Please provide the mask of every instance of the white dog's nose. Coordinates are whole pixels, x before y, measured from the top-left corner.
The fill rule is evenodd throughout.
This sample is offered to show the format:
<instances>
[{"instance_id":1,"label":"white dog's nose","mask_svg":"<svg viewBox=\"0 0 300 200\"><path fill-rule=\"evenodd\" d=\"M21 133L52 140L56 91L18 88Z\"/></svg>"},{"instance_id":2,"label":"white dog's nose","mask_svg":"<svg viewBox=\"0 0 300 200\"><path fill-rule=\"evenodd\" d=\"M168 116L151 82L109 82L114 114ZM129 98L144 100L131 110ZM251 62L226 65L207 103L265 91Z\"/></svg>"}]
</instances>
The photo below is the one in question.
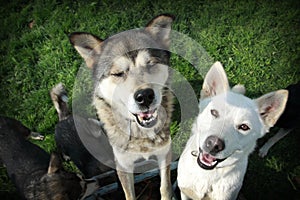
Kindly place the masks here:
<instances>
[{"instance_id":1,"label":"white dog's nose","mask_svg":"<svg viewBox=\"0 0 300 200\"><path fill-rule=\"evenodd\" d=\"M205 149L203 149L212 155L214 155L223 150L224 150L225 146L225 145L224 141L216 136L209 136L205 141Z\"/></svg>"}]
</instances>

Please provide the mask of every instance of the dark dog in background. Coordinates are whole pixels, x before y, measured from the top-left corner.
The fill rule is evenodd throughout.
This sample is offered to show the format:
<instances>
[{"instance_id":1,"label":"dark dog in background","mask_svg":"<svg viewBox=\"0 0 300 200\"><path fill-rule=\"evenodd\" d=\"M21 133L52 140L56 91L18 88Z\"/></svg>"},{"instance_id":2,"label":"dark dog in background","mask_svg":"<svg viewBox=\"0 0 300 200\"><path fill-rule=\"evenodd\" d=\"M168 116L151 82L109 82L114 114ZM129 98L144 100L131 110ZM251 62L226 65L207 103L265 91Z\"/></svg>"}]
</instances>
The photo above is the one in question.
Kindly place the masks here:
<instances>
[{"instance_id":1,"label":"dark dog in background","mask_svg":"<svg viewBox=\"0 0 300 200\"><path fill-rule=\"evenodd\" d=\"M75 174L64 171L62 164L58 155L54 153L51 156L41 148L25 139L24 134L28 135L28 129L16 120L4 117L0 117L0 158L5 166L6 166L8 175L23 198L28 199L78 199L84 192L85 188L85 184L80 177Z\"/></svg>"},{"instance_id":2,"label":"dark dog in background","mask_svg":"<svg viewBox=\"0 0 300 200\"><path fill-rule=\"evenodd\" d=\"M10 127L14 127L16 131L20 133L25 139L43 140L44 140L44 136L41 134L37 132L32 132L30 129L25 126L20 122L12 118L1 116L0 115L1 120L5 121L5 124Z\"/></svg>"},{"instance_id":3,"label":"dark dog in background","mask_svg":"<svg viewBox=\"0 0 300 200\"><path fill-rule=\"evenodd\" d=\"M289 93L287 102L286 107L283 113L278 120L275 125L276 127L280 128L278 132L265 143L259 150L259 156L264 157L266 156L270 148L281 139L294 129L294 128L299 127L300 119L300 82L298 82L298 83L290 85L285 89L287 89Z\"/></svg>"},{"instance_id":4,"label":"dark dog in background","mask_svg":"<svg viewBox=\"0 0 300 200\"><path fill-rule=\"evenodd\" d=\"M67 104L68 98L67 93L65 89L61 83L52 88L50 95L59 117L59 121L55 128L55 139L58 149L66 159L66 157L70 158L87 179L100 174L111 169L107 165L111 166L111 164L104 165L100 162L86 149L78 134L79 131L81 135L84 135L92 141L96 141L102 138L98 138L103 134L102 129L100 122L95 120L89 119L83 117L70 115L70 113ZM107 146L108 151L112 151L110 146ZM75 125L74 117L79 126ZM101 149L105 149L104 147ZM113 157L111 160L113 161Z\"/></svg>"}]
</instances>

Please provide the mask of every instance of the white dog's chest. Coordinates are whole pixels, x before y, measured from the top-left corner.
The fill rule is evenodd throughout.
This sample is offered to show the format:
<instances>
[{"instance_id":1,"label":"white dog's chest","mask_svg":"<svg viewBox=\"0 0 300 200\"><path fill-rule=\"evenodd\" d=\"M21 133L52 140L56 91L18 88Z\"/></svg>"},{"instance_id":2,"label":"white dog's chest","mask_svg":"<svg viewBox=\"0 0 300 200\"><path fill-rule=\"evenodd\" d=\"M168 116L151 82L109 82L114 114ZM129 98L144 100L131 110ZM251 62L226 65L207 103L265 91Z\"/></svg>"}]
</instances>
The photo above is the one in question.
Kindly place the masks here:
<instances>
[{"instance_id":1,"label":"white dog's chest","mask_svg":"<svg viewBox=\"0 0 300 200\"><path fill-rule=\"evenodd\" d=\"M201 199L208 193L212 192L212 182L215 182L211 178L215 177L210 175L210 179L208 176L208 174L201 173L202 169L197 165L196 157L192 156L190 152L185 151L179 161L178 172L178 184L182 191L194 199Z\"/></svg>"}]
</instances>

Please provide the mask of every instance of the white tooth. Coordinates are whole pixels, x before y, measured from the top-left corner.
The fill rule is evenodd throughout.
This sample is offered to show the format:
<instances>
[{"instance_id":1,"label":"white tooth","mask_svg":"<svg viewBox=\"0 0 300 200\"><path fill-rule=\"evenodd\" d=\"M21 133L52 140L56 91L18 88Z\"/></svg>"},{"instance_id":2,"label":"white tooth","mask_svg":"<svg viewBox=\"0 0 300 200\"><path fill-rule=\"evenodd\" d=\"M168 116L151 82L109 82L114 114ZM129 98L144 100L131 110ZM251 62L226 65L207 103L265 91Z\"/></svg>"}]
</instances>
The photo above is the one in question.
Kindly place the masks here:
<instances>
[{"instance_id":1,"label":"white tooth","mask_svg":"<svg viewBox=\"0 0 300 200\"><path fill-rule=\"evenodd\" d=\"M155 118L157 117L157 110L151 115Z\"/></svg>"},{"instance_id":2,"label":"white tooth","mask_svg":"<svg viewBox=\"0 0 300 200\"><path fill-rule=\"evenodd\" d=\"M143 121L143 117L140 117L138 114L138 118L141 123Z\"/></svg>"}]
</instances>

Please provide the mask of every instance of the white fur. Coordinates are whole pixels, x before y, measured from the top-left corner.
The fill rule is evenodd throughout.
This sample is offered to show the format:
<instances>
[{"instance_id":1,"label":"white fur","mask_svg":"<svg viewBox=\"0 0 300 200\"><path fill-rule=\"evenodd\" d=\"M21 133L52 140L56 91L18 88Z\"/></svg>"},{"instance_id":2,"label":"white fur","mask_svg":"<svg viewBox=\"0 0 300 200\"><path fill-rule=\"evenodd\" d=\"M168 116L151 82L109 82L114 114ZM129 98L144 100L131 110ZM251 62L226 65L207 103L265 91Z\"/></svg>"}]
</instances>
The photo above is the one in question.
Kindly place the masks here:
<instances>
[{"instance_id":1,"label":"white fur","mask_svg":"<svg viewBox=\"0 0 300 200\"><path fill-rule=\"evenodd\" d=\"M201 100L199 106L200 112L193 125L192 130L192 134L180 158L178 168L178 184L181 191L182 199L199 199L208 198L216 200L229 200L236 199L240 190L247 167L248 156L254 149L256 144L256 140L264 135L272 125L270 121L275 122L283 111L287 97L287 92L283 90L271 93L262 97L257 100L253 100L239 93L244 93L244 90L232 91L229 89L229 85L225 71L220 63L216 62L205 77L201 94ZM216 165L216 167L210 170L204 169L198 165L197 160L200 150L205 149L205 140L210 136L215 136L224 141L225 148L213 156L218 159L226 159ZM241 125L247 125L249 130L240 129ZM213 114L212 110L217 111L218 115ZM265 98L267 96L272 98Z\"/></svg>"}]
</instances>

